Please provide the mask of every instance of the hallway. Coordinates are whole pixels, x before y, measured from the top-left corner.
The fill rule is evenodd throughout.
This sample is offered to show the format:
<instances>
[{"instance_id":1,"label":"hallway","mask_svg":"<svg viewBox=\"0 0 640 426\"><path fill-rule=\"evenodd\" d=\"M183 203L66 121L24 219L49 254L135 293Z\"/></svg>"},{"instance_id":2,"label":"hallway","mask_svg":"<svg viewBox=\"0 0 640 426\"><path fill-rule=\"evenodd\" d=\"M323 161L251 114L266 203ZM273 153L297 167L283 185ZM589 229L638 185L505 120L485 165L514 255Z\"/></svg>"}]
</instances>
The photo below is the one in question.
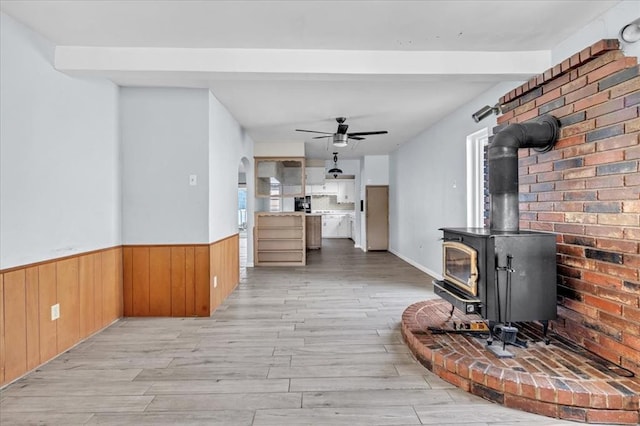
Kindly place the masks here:
<instances>
[{"instance_id":1,"label":"hallway","mask_svg":"<svg viewBox=\"0 0 640 426\"><path fill-rule=\"evenodd\" d=\"M323 240L323 249L310 251L306 268L247 268L238 287L211 318L125 318L0 392L0 424L89 424L138 425L142 424L219 425L410 425L418 424L451 425L548 425L575 424L504 408L463 392L430 373L413 359L400 337L399 324L402 311L412 303L434 297L428 276L387 252L362 253L348 239Z\"/></svg>"}]
</instances>

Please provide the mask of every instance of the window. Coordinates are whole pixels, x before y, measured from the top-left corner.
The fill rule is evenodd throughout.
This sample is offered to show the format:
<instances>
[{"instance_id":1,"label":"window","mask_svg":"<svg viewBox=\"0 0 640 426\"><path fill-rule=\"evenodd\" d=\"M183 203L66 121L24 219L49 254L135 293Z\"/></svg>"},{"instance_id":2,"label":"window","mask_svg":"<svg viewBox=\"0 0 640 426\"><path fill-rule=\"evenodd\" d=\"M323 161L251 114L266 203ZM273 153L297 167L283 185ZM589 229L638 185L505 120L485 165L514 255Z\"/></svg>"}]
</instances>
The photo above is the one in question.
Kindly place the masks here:
<instances>
[{"instance_id":1,"label":"window","mask_svg":"<svg viewBox=\"0 0 640 426\"><path fill-rule=\"evenodd\" d=\"M467 136L467 157L466 161L467 179L467 227L479 228L486 227L488 218L487 215L486 201L488 192L487 185L486 155L488 143L488 129L486 128Z\"/></svg>"}]
</instances>

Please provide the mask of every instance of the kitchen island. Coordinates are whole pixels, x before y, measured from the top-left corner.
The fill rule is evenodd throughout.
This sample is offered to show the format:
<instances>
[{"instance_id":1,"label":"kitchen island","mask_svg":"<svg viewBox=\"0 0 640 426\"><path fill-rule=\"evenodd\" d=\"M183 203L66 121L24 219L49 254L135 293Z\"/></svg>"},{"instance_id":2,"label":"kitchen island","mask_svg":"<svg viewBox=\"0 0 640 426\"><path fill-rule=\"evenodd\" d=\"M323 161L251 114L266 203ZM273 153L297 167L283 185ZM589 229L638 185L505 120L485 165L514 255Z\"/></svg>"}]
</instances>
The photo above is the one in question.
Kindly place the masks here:
<instances>
[{"instance_id":1,"label":"kitchen island","mask_svg":"<svg viewBox=\"0 0 640 426\"><path fill-rule=\"evenodd\" d=\"M298 266L306 264L306 247L305 242L306 214L301 212L255 212L254 244L254 265L259 266Z\"/></svg>"}]
</instances>

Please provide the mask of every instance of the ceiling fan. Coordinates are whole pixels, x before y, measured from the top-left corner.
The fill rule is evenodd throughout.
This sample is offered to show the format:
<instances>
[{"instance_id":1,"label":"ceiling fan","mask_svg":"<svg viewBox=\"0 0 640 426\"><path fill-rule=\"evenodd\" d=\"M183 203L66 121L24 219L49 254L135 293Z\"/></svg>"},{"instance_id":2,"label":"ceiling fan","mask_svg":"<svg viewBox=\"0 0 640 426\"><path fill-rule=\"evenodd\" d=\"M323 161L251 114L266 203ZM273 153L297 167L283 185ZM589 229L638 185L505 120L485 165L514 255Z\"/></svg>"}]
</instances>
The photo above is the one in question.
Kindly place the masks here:
<instances>
[{"instance_id":1,"label":"ceiling fan","mask_svg":"<svg viewBox=\"0 0 640 426\"><path fill-rule=\"evenodd\" d=\"M352 132L347 134L348 125L343 123L346 121L346 117L337 117L338 127L335 133L317 131L300 129L296 129L296 131L324 134L324 136L319 136L312 138L314 139L333 138L333 145L337 147L343 147L347 146L348 139L359 140L364 140L365 135L387 134L387 131Z\"/></svg>"}]
</instances>

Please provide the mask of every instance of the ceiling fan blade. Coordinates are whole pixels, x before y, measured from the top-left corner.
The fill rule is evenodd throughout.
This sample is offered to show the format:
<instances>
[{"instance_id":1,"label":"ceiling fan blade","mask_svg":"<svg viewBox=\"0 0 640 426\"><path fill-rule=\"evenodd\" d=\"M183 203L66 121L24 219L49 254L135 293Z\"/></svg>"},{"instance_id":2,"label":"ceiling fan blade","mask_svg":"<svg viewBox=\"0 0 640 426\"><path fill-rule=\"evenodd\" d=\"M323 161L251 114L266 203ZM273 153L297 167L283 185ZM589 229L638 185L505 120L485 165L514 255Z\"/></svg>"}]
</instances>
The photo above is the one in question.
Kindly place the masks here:
<instances>
[{"instance_id":1,"label":"ceiling fan blade","mask_svg":"<svg viewBox=\"0 0 640 426\"><path fill-rule=\"evenodd\" d=\"M345 134L347 133L348 125L344 124L339 124L337 132L339 134Z\"/></svg>"},{"instance_id":2,"label":"ceiling fan blade","mask_svg":"<svg viewBox=\"0 0 640 426\"><path fill-rule=\"evenodd\" d=\"M326 132L316 131L300 129L295 129L295 131L304 132L316 133L330 135L333 133Z\"/></svg>"},{"instance_id":3,"label":"ceiling fan blade","mask_svg":"<svg viewBox=\"0 0 640 426\"><path fill-rule=\"evenodd\" d=\"M350 136L347 138L357 140L365 140L365 138L364 137L356 136Z\"/></svg>"},{"instance_id":4,"label":"ceiling fan blade","mask_svg":"<svg viewBox=\"0 0 640 426\"><path fill-rule=\"evenodd\" d=\"M327 134L329 135L321 136L314 137L311 139L321 139L328 138L332 136L332 134Z\"/></svg>"},{"instance_id":5,"label":"ceiling fan blade","mask_svg":"<svg viewBox=\"0 0 640 426\"><path fill-rule=\"evenodd\" d=\"M380 134L386 134L389 132L387 131L372 131L368 132L360 132L348 133L348 137L357 136L371 135Z\"/></svg>"}]
</instances>

